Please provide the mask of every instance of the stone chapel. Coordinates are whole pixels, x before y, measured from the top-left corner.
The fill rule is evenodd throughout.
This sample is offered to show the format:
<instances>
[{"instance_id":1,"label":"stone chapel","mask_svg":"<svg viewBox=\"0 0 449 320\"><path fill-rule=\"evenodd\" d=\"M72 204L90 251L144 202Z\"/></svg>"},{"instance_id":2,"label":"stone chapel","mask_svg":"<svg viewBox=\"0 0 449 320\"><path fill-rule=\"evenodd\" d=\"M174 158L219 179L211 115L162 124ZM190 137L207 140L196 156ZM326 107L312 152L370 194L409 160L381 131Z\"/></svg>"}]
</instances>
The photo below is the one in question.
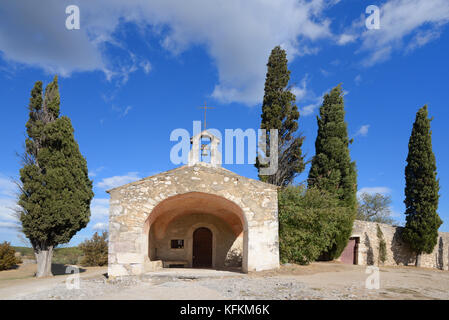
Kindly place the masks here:
<instances>
[{"instance_id":1,"label":"stone chapel","mask_svg":"<svg viewBox=\"0 0 449 320\"><path fill-rule=\"evenodd\" d=\"M219 139L206 130L192 137L188 164L180 167L139 180L107 191L110 195L109 236L109 265L108 274L112 277L143 274L165 267L206 268L233 270L244 272L279 268L278 211L277 186L238 175L221 167L221 154L218 149ZM209 152L209 162L202 161L203 151ZM203 139L210 140L208 145L201 144Z\"/></svg>"}]
</instances>

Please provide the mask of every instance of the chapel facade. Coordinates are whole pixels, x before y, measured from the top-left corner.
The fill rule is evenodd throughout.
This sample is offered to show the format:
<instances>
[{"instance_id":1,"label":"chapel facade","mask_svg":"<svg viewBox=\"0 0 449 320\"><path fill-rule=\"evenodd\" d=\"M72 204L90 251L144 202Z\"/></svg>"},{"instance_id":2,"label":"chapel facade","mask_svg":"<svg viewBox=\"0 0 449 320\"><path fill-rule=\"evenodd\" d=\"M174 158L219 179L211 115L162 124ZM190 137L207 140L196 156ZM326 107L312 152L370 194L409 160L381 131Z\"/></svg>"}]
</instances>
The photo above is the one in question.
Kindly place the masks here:
<instances>
[{"instance_id":1,"label":"chapel facade","mask_svg":"<svg viewBox=\"0 0 449 320\"><path fill-rule=\"evenodd\" d=\"M206 130L191 138L192 147L187 165L109 190L110 198L109 233L109 267L108 274L112 277L143 274L166 267L206 268L242 271L243 272L273 269L279 267L278 212L278 198L276 186L238 175L221 167L221 155L217 147L220 141ZM209 139L209 162L201 162L202 143L203 138Z\"/></svg>"}]
</instances>

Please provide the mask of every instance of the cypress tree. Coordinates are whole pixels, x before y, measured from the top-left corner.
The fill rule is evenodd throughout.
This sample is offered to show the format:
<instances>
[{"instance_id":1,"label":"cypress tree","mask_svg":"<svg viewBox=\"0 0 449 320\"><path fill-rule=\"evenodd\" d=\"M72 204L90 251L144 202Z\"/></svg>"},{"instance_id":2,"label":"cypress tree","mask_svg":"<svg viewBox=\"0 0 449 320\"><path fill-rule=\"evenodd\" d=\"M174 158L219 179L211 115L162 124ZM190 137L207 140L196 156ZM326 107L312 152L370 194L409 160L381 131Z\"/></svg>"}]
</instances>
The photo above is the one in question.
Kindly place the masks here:
<instances>
[{"instance_id":1,"label":"cypress tree","mask_svg":"<svg viewBox=\"0 0 449 320\"><path fill-rule=\"evenodd\" d=\"M341 86L339 85L324 96L323 104L320 108L320 115L317 119L318 125L318 132L315 144L316 153L312 160L312 163L308 178L308 184L309 188L316 188L336 196L339 200L339 206L346 207L346 217L340 225L334 242L325 255L326 258L331 259L337 258L346 246L352 230L352 226L356 215L357 203L356 199L357 181L355 162L351 162L349 151L349 142L347 131L347 126L345 119L344 101Z\"/></svg>"},{"instance_id":2,"label":"cypress tree","mask_svg":"<svg viewBox=\"0 0 449 320\"><path fill-rule=\"evenodd\" d=\"M305 166L304 159L301 148L305 138L296 133L298 126L299 112L295 102L296 98L288 86L290 78L290 71L288 70L286 52L280 46L276 46L271 52L267 65L267 71L265 85L265 90L262 108L261 123L261 129L266 129L266 155L270 155L270 129L278 129L278 167L275 173L271 175L260 175L260 169L268 166L262 164L258 156L255 166L258 168L260 180L279 186L285 186L291 183L296 176L304 170Z\"/></svg>"},{"instance_id":3,"label":"cypress tree","mask_svg":"<svg viewBox=\"0 0 449 320\"><path fill-rule=\"evenodd\" d=\"M21 189L19 201L22 230L33 246L38 265L37 277L52 275L51 270L51 264L53 249L57 245L69 242L72 237L80 230L86 226L90 218L90 202L93 197L92 184L88 177L87 162L81 154L77 143L74 138L74 132L70 119L64 116L60 117L60 100L57 77L46 87L44 98L42 94L42 82L36 82L32 90L29 107L29 119L26 125L27 134L23 167L20 171Z\"/></svg>"},{"instance_id":4,"label":"cypress tree","mask_svg":"<svg viewBox=\"0 0 449 320\"><path fill-rule=\"evenodd\" d=\"M408 149L407 164L405 170L405 176L406 184L405 188L406 224L402 236L416 254L416 265L420 266L420 255L423 253L431 253L436 245L438 236L438 230L442 222L437 212L439 197L439 181L436 176L436 163L435 156L432 150L431 134L430 123L432 119L428 119L428 110L426 104L417 112L409 142Z\"/></svg>"}]
</instances>

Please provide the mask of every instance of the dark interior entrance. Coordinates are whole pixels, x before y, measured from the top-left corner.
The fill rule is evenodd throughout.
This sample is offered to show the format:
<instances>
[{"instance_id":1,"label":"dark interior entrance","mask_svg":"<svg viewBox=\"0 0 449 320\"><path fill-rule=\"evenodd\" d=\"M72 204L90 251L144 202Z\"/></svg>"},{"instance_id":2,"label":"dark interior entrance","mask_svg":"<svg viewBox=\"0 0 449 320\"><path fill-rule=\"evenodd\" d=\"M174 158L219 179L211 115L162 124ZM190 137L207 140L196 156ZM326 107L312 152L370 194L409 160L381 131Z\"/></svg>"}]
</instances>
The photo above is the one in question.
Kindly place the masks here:
<instances>
[{"instance_id":1,"label":"dark interior entrance","mask_svg":"<svg viewBox=\"0 0 449 320\"><path fill-rule=\"evenodd\" d=\"M193 267L200 268L212 268L212 232L207 228L202 227L195 230L193 234L193 262L192 260Z\"/></svg>"}]
</instances>

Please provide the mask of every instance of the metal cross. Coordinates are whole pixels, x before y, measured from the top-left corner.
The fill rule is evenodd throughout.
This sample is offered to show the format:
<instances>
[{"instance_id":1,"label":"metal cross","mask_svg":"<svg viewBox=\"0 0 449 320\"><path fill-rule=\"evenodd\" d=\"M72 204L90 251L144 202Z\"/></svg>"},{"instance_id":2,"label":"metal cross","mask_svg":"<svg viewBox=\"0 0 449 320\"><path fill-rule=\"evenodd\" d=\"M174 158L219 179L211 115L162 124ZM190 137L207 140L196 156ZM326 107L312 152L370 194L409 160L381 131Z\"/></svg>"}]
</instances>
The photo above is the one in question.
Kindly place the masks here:
<instances>
[{"instance_id":1,"label":"metal cross","mask_svg":"<svg viewBox=\"0 0 449 320\"><path fill-rule=\"evenodd\" d=\"M204 129L202 130L206 130L206 113L207 109L213 109L216 107L209 107L206 105L206 101L205 103L205 106L203 107L199 107L200 109L204 109Z\"/></svg>"}]
</instances>

